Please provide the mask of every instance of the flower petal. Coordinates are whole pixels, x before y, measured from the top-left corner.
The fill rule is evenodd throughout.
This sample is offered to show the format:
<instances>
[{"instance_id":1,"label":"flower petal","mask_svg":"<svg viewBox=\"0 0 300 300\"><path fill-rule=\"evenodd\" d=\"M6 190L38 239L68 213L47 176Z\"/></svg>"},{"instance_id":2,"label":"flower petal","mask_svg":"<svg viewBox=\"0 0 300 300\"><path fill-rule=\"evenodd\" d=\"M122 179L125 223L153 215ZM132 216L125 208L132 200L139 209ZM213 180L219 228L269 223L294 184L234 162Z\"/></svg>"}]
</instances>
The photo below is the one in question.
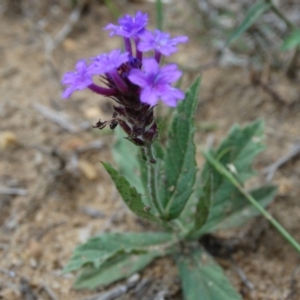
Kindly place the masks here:
<instances>
[{"instance_id":1,"label":"flower petal","mask_svg":"<svg viewBox=\"0 0 300 300\"><path fill-rule=\"evenodd\" d=\"M131 82L141 87L147 87L149 83L147 80L147 78L143 72L141 70L137 69L132 69L128 77Z\"/></svg>"},{"instance_id":2,"label":"flower petal","mask_svg":"<svg viewBox=\"0 0 300 300\"><path fill-rule=\"evenodd\" d=\"M143 89L140 95L140 99L142 103L145 103L151 105L149 106L153 106L157 104L158 102L158 96L154 89L149 88L151 87L147 87Z\"/></svg>"}]
</instances>

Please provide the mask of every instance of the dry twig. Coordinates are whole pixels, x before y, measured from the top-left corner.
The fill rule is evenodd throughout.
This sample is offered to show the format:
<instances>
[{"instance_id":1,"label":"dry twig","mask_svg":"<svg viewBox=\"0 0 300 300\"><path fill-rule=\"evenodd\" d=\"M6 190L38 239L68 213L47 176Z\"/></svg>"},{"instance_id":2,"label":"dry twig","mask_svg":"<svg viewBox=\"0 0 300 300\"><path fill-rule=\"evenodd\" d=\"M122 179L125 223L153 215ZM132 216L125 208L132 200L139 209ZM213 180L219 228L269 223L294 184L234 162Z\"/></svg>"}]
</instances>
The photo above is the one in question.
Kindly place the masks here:
<instances>
[{"instance_id":1,"label":"dry twig","mask_svg":"<svg viewBox=\"0 0 300 300\"><path fill-rule=\"evenodd\" d=\"M253 72L250 77L251 82L253 86L255 86L259 87L265 92L271 96L274 100L276 102L281 105L288 105L286 101L273 89L266 83L262 82L262 81L258 76L258 75Z\"/></svg>"},{"instance_id":2,"label":"dry twig","mask_svg":"<svg viewBox=\"0 0 300 300\"><path fill-rule=\"evenodd\" d=\"M92 218L104 218L105 216L105 214L104 213L89 206L83 206L81 209L82 212L87 215L91 217Z\"/></svg>"},{"instance_id":3,"label":"dry twig","mask_svg":"<svg viewBox=\"0 0 300 300\"><path fill-rule=\"evenodd\" d=\"M93 295L87 298L82 299L84 300L112 300L117 298L124 294L130 289L134 287L138 283L140 279L140 275L139 274L135 274L128 278L128 279L126 282L126 284L120 285L110 290L103 293Z\"/></svg>"},{"instance_id":4,"label":"dry twig","mask_svg":"<svg viewBox=\"0 0 300 300\"><path fill-rule=\"evenodd\" d=\"M297 278L299 278L298 274L300 273L300 265L298 265L294 270L291 276L290 281L290 291L286 297L285 296L285 300L291 299L296 293L296 290Z\"/></svg>"},{"instance_id":5,"label":"dry twig","mask_svg":"<svg viewBox=\"0 0 300 300\"><path fill-rule=\"evenodd\" d=\"M33 106L36 110L49 120L53 122L68 131L72 133L76 133L79 132L79 128L73 124L68 120L70 118L64 113L62 113L49 108L43 105L36 103Z\"/></svg>"},{"instance_id":6,"label":"dry twig","mask_svg":"<svg viewBox=\"0 0 300 300\"><path fill-rule=\"evenodd\" d=\"M242 269L232 257L230 259L236 272L245 286L251 291L253 291L255 288L254 284L248 279L246 275Z\"/></svg>"},{"instance_id":7,"label":"dry twig","mask_svg":"<svg viewBox=\"0 0 300 300\"><path fill-rule=\"evenodd\" d=\"M269 166L264 169L263 172L266 176L266 180L269 181L271 181L274 175L277 170L288 162L293 159L300 154L300 143L298 144L296 144L289 153L279 158L276 162Z\"/></svg>"},{"instance_id":8,"label":"dry twig","mask_svg":"<svg viewBox=\"0 0 300 300\"><path fill-rule=\"evenodd\" d=\"M69 16L68 20L58 33L56 35L53 39L49 39L47 43L45 44L46 48L46 56L51 56L51 54L56 47L63 42L66 38L72 31L74 26L79 20L80 19L83 8L89 1L90 0L83 0L76 6Z\"/></svg>"},{"instance_id":9,"label":"dry twig","mask_svg":"<svg viewBox=\"0 0 300 300\"><path fill-rule=\"evenodd\" d=\"M140 283L136 286L135 291L136 300L137 299L141 299L143 294L147 291L151 284L151 280L147 278L143 278Z\"/></svg>"},{"instance_id":10,"label":"dry twig","mask_svg":"<svg viewBox=\"0 0 300 300\"><path fill-rule=\"evenodd\" d=\"M13 195L22 196L26 196L27 194L27 190L19 188L1 188L0 186L0 194Z\"/></svg>"},{"instance_id":11,"label":"dry twig","mask_svg":"<svg viewBox=\"0 0 300 300\"><path fill-rule=\"evenodd\" d=\"M41 285L41 288L47 293L51 300L58 300L57 296L55 294L49 286L45 284Z\"/></svg>"},{"instance_id":12,"label":"dry twig","mask_svg":"<svg viewBox=\"0 0 300 300\"><path fill-rule=\"evenodd\" d=\"M158 292L155 297L154 300L165 300L168 295L169 295L168 291L163 290L163 291Z\"/></svg>"}]
</instances>

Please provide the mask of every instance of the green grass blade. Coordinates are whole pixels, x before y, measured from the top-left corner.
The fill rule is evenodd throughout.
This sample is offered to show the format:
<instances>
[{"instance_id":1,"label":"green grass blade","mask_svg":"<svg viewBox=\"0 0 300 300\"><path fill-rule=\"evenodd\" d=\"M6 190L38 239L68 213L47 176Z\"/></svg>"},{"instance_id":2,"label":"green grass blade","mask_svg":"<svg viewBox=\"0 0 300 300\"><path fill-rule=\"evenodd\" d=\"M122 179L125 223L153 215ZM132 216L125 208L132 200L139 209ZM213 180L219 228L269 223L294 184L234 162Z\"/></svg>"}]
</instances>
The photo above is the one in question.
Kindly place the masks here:
<instances>
[{"instance_id":1,"label":"green grass blade","mask_svg":"<svg viewBox=\"0 0 300 300\"><path fill-rule=\"evenodd\" d=\"M239 207L233 212L228 214L227 217L222 220L215 228L215 230L225 230L240 226L241 226L246 222L252 218L260 214L258 210L250 204L248 200L240 193L240 200ZM277 187L273 185L269 185L267 186L263 186L249 191L250 195L257 200L262 207L266 207L273 201L277 191Z\"/></svg>"},{"instance_id":2,"label":"green grass blade","mask_svg":"<svg viewBox=\"0 0 300 300\"><path fill-rule=\"evenodd\" d=\"M163 31L163 7L162 0L156 0L156 25L157 29L160 29L158 30Z\"/></svg>"},{"instance_id":3,"label":"green grass blade","mask_svg":"<svg viewBox=\"0 0 300 300\"><path fill-rule=\"evenodd\" d=\"M249 10L246 14L245 17L241 23L232 33L229 37L225 45L227 47L229 46L244 34L245 30L246 32L250 26L254 24L261 15L271 7L271 5L270 4L265 2L266 1L257 1Z\"/></svg>"},{"instance_id":4,"label":"green grass blade","mask_svg":"<svg viewBox=\"0 0 300 300\"><path fill-rule=\"evenodd\" d=\"M244 195L226 178L221 174L207 161L202 169L200 181L195 184L195 194L198 195L198 207L195 217L195 226L191 234L195 237L205 233L211 232L220 228L221 224L231 224L231 227L238 226L247 221L255 214ZM258 120L242 128L238 125L234 125L216 150L209 151L209 154L232 171L241 185L256 174L252 167L253 159L264 149L263 140L264 125L263 121ZM262 205L267 205L274 197L274 187L261 187L251 192L258 196ZM208 217L203 225L201 212L205 203L210 203L209 212ZM250 208L249 218L243 215ZM200 217L200 221L196 220Z\"/></svg>"},{"instance_id":5,"label":"green grass blade","mask_svg":"<svg viewBox=\"0 0 300 300\"><path fill-rule=\"evenodd\" d=\"M288 50L295 48L300 45L300 29L294 29L291 34L284 40L282 46L281 45L281 50L285 51Z\"/></svg>"}]
</instances>

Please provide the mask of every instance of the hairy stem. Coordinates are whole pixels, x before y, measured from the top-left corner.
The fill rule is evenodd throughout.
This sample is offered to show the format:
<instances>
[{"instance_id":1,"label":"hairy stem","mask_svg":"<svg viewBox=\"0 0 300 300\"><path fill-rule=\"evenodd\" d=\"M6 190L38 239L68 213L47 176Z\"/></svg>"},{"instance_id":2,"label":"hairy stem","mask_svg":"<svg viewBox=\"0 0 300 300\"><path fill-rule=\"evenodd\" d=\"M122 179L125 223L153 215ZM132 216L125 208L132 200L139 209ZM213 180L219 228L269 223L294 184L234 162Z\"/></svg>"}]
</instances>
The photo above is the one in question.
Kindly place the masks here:
<instances>
[{"instance_id":1,"label":"hairy stem","mask_svg":"<svg viewBox=\"0 0 300 300\"><path fill-rule=\"evenodd\" d=\"M156 209L159 214L160 218L164 216L164 212L158 197L157 176L157 168L155 154L152 144L149 144L145 146L146 150L145 154L147 158L148 176L148 189L149 187L151 201L153 205Z\"/></svg>"},{"instance_id":2,"label":"hairy stem","mask_svg":"<svg viewBox=\"0 0 300 300\"><path fill-rule=\"evenodd\" d=\"M290 244L299 252L300 252L300 246L298 242L287 232L285 228L264 209L248 192L244 190L244 189L235 177L219 162L208 152L202 152L202 153L211 166L231 182L245 197L261 214L265 217Z\"/></svg>"}]
</instances>

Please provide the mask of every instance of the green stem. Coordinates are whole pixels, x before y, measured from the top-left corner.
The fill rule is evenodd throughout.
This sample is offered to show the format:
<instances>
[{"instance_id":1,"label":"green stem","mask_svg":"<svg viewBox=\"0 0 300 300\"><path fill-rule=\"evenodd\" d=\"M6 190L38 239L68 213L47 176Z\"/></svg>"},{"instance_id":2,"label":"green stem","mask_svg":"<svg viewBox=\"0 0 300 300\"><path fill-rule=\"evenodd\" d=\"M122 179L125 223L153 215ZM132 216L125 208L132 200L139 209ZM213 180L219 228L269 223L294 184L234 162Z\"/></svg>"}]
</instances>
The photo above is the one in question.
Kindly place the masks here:
<instances>
[{"instance_id":1,"label":"green stem","mask_svg":"<svg viewBox=\"0 0 300 300\"><path fill-rule=\"evenodd\" d=\"M219 162L208 152L202 151L203 154L206 159L216 170L230 181L246 198L262 215L266 218L293 247L299 252L300 252L300 246L298 242L291 236L279 222L275 219L246 191L244 189L235 177Z\"/></svg>"},{"instance_id":2,"label":"green stem","mask_svg":"<svg viewBox=\"0 0 300 300\"><path fill-rule=\"evenodd\" d=\"M158 197L157 178L157 172L156 159L154 151L152 144L148 144L145 148L146 148L146 152L148 171L148 186L150 193L150 197L153 205L156 209L159 214L160 218L164 216L164 212Z\"/></svg>"},{"instance_id":3,"label":"green stem","mask_svg":"<svg viewBox=\"0 0 300 300\"><path fill-rule=\"evenodd\" d=\"M287 19L283 13L273 4L272 0L266 0L271 6L272 11L286 24L289 29L294 29L295 27L295 25Z\"/></svg>"},{"instance_id":4,"label":"green stem","mask_svg":"<svg viewBox=\"0 0 300 300\"><path fill-rule=\"evenodd\" d=\"M163 9L162 0L156 0L156 24L157 30L158 28L161 32L163 29Z\"/></svg>"}]
</instances>

